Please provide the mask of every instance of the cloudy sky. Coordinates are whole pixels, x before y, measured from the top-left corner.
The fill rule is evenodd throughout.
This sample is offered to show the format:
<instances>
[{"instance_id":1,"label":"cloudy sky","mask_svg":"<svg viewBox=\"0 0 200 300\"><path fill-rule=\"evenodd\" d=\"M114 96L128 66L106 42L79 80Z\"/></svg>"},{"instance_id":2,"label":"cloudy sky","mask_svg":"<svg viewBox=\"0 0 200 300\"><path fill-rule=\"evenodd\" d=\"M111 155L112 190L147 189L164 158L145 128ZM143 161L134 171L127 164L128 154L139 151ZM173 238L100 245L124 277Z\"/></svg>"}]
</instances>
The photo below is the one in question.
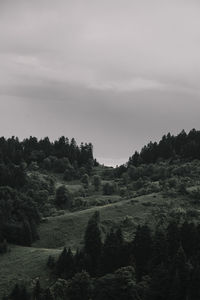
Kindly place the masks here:
<instances>
[{"instance_id":1,"label":"cloudy sky","mask_svg":"<svg viewBox=\"0 0 200 300\"><path fill-rule=\"evenodd\" d=\"M55 0L0 0L0 135L9 136L14 135L22 138L32 135L39 137L49 136L52 140L62 135L76 138L77 142L85 141L94 143L94 155L105 164L117 164L125 162L132 153L151 140L156 140L169 131L175 134L185 128L187 132L192 127L200 130L200 0Z\"/></svg>"}]
</instances>

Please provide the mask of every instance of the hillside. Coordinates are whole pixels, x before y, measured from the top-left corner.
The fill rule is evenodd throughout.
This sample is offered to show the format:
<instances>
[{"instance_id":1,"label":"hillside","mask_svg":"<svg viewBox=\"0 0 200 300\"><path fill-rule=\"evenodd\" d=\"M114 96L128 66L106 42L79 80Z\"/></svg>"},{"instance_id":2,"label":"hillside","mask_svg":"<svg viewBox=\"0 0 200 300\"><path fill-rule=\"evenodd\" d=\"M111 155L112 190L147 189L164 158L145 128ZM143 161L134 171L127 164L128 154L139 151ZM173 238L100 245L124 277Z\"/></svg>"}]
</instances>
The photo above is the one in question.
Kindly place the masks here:
<instances>
[{"instance_id":1,"label":"hillside","mask_svg":"<svg viewBox=\"0 0 200 300\"><path fill-rule=\"evenodd\" d=\"M169 197L164 196L159 193L153 193L153 194L141 196L132 199L124 200L118 202L74 212L66 212L62 215L53 217L47 217L39 227L40 240L36 241L31 247L9 246L11 251L0 257L0 266L2 274L0 286L0 298L8 290L13 287L16 282L21 282L33 285L37 277L39 278L43 287L48 285L49 272L46 265L49 255L57 257L64 246L71 247L74 251L78 247L82 247L85 228L89 219L95 211L99 211L101 216L101 229L104 234L113 226L120 225L127 239L131 239L134 235L138 224L142 224L147 223L153 226L157 223L159 217L161 222L165 222L169 216L173 217L180 213L183 217L187 212L191 212L191 206L187 197L177 197L175 202ZM195 220L200 221L200 205L198 205L199 213L195 215Z\"/></svg>"},{"instance_id":2,"label":"hillside","mask_svg":"<svg viewBox=\"0 0 200 300\"><path fill-rule=\"evenodd\" d=\"M38 249L34 247L26 247L9 245L9 252L3 255L1 255L0 260L1 279L0 282L0 299L2 299L3 295L8 293L12 289L16 283L24 283L32 287L35 283L36 279L40 279L42 285L48 285L49 272L47 269L46 265L49 255L56 257L62 252L58 249L41 249L43 248Z\"/></svg>"},{"instance_id":3,"label":"hillside","mask_svg":"<svg viewBox=\"0 0 200 300\"><path fill-rule=\"evenodd\" d=\"M2 181L0 187L0 208L1 220L0 251L6 253L0 254L0 266L3 275L0 282L0 297L10 292L16 283L26 287L28 291L33 290L38 278L42 287L47 289L58 276L68 281L78 271L86 270L90 276L103 276L109 272L113 273L117 268L131 266L136 268L137 285L145 274L151 274L151 270L143 269L141 274L136 260L132 262L133 256L132 252L134 241L143 229L145 233L145 237L140 239L142 249L149 246L157 234L161 234L168 247L171 247L168 232L170 226L176 226L178 239L184 241L185 258L195 261L198 256L192 257L187 244L188 237L198 231L200 220L200 161L195 157L182 157L176 153L169 157L165 158L158 156L155 161L145 162L143 154L147 152L151 154L162 145L163 141L171 143L177 139L170 136L153 148L149 146L140 152L139 160L130 159L128 163L118 168L105 167L100 165L94 160L78 166L75 160L71 165L64 155L61 159L59 147L65 151L70 147L66 140L60 139L58 149L56 144L47 143L50 151L57 151L58 157L47 156L40 160L39 152L37 152L37 162L32 160L36 150L26 153L26 163L21 161L20 165L9 163L10 158L16 160L16 156L10 153L0 165L1 177L3 179L7 171L13 183L8 187L6 182ZM101 245L98 263L91 268L86 247L85 234L91 221L97 233L93 236L92 241L99 235L101 240L99 244ZM100 260L105 259L112 262L112 253L104 257L106 244L112 239L117 243L116 234L121 242L122 251L117 260L124 256L124 262L119 263L113 262L114 266L110 269ZM76 269L69 275L58 272L58 266L51 270L47 268L47 261L50 256L61 259L66 254L72 265L76 263ZM85 151L91 153L91 146L86 145L85 147L76 148L75 153L82 153L83 159ZM178 242L172 255L177 255L179 244ZM60 265L70 271L65 261ZM76 257L76 249L82 250L79 254L80 258ZM22 143L32 145L33 139ZM44 148L44 141L40 141L39 146ZM154 264L151 257L149 257L149 265ZM72 252L62 251L64 246ZM95 262L95 254L89 258ZM145 245L142 244L146 237L148 241ZM169 256L169 271L172 263ZM11 141L19 146L17 140ZM145 265L145 261L141 260L140 264ZM21 158L25 155L21 149ZM13 179L19 176L20 180ZM7 144L12 143L8 139ZM51 168L48 167L51 160ZM98 264L102 264L101 270ZM197 251L195 246L193 252ZM89 246L93 249L93 244Z\"/></svg>"},{"instance_id":4,"label":"hillside","mask_svg":"<svg viewBox=\"0 0 200 300\"><path fill-rule=\"evenodd\" d=\"M184 214L186 214L187 209L190 205L185 197L177 197L175 203L173 203L170 197L165 197L159 193L155 194L146 195L127 200L122 200L115 203L105 205L91 208L71 213L66 213L60 216L46 218L44 222L40 225L39 230L40 239L33 244L34 247L43 248L61 248L65 246L73 249L74 250L83 246L83 238L85 229L88 221L95 211L99 211L101 218L101 228L104 235L112 227L122 226L125 236L132 237L131 234L134 235L137 225L147 223L155 226L158 221L153 219L155 214L162 213L166 218L182 208Z\"/></svg>"}]
</instances>

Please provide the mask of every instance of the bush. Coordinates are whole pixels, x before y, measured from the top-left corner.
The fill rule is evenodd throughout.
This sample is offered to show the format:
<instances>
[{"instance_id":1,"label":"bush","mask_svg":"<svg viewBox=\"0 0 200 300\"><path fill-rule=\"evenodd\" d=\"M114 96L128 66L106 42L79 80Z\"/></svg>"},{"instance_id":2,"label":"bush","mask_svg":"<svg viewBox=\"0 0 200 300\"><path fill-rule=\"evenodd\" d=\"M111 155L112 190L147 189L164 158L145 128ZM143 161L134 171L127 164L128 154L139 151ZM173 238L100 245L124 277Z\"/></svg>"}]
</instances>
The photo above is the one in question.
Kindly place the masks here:
<instances>
[{"instance_id":1,"label":"bush","mask_svg":"<svg viewBox=\"0 0 200 300\"><path fill-rule=\"evenodd\" d=\"M115 192L115 188L114 185L108 182L104 184L103 187L103 194L106 195L111 195Z\"/></svg>"},{"instance_id":2,"label":"bush","mask_svg":"<svg viewBox=\"0 0 200 300\"><path fill-rule=\"evenodd\" d=\"M81 181L85 189L87 189L89 186L89 178L88 174L84 174L81 179Z\"/></svg>"},{"instance_id":3,"label":"bush","mask_svg":"<svg viewBox=\"0 0 200 300\"><path fill-rule=\"evenodd\" d=\"M94 175L93 178L93 182L95 189L95 191L99 191L100 185L101 187L101 180L100 176L96 175Z\"/></svg>"},{"instance_id":4,"label":"bush","mask_svg":"<svg viewBox=\"0 0 200 300\"><path fill-rule=\"evenodd\" d=\"M72 204L72 196L68 189L67 190L66 186L62 185L63 186L58 187L56 191L56 196L55 201L57 206L63 208L70 208Z\"/></svg>"}]
</instances>

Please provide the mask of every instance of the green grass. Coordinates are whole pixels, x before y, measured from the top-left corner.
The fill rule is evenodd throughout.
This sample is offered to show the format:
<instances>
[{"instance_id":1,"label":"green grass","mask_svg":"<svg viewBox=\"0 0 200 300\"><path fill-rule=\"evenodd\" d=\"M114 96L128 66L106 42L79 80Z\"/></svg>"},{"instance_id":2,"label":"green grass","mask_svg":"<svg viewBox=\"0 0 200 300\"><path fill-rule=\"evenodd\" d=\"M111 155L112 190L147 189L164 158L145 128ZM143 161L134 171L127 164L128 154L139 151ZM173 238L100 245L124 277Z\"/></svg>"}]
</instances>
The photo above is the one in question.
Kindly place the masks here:
<instances>
[{"instance_id":1,"label":"green grass","mask_svg":"<svg viewBox=\"0 0 200 300\"><path fill-rule=\"evenodd\" d=\"M0 299L2 299L4 293L10 292L16 283L24 283L28 285L34 285L34 281L38 278L40 279L42 285L46 286L48 283L48 270L46 266L47 260L50 255L57 257L61 251L57 249L48 249L40 248L40 249L29 247L13 246L9 246L10 250L9 252L0 256L0 268L1 272L0 289Z\"/></svg>"},{"instance_id":2,"label":"green grass","mask_svg":"<svg viewBox=\"0 0 200 300\"><path fill-rule=\"evenodd\" d=\"M104 226L104 227L108 226L109 228L113 224L120 223L126 215L132 216L137 223L143 223L148 220L151 220L152 216L152 209L158 206L162 206L168 203L170 200L166 198L159 194L152 194L138 197L130 200L124 200L114 203L96 207L94 207L84 210L71 213L65 213L64 215L53 217L48 217L45 223L41 223L39 230L40 240L34 243L34 247L57 248L62 248L63 246L70 247L74 249L81 246L83 241L84 233L87 223L89 219L95 211L99 211L101 216L101 222Z\"/></svg>"}]
</instances>

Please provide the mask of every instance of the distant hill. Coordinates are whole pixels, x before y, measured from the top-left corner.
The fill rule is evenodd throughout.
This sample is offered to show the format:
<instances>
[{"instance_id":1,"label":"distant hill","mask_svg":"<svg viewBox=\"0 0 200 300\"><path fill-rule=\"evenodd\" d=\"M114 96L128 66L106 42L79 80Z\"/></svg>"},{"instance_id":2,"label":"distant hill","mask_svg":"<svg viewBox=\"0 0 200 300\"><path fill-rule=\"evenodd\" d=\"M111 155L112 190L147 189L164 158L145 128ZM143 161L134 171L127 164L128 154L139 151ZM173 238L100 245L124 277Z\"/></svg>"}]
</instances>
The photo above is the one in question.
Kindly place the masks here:
<instances>
[{"instance_id":1,"label":"distant hill","mask_svg":"<svg viewBox=\"0 0 200 300\"><path fill-rule=\"evenodd\" d=\"M155 163L159 159L173 159L178 157L182 159L200 159L200 131L192 129L188 134L183 130L176 136L170 134L164 135L161 140L157 143L158 142L151 142L142 148L140 152L135 152L132 157L129 158L128 165L132 165L137 166L143 163L147 164L150 163Z\"/></svg>"}]
</instances>

